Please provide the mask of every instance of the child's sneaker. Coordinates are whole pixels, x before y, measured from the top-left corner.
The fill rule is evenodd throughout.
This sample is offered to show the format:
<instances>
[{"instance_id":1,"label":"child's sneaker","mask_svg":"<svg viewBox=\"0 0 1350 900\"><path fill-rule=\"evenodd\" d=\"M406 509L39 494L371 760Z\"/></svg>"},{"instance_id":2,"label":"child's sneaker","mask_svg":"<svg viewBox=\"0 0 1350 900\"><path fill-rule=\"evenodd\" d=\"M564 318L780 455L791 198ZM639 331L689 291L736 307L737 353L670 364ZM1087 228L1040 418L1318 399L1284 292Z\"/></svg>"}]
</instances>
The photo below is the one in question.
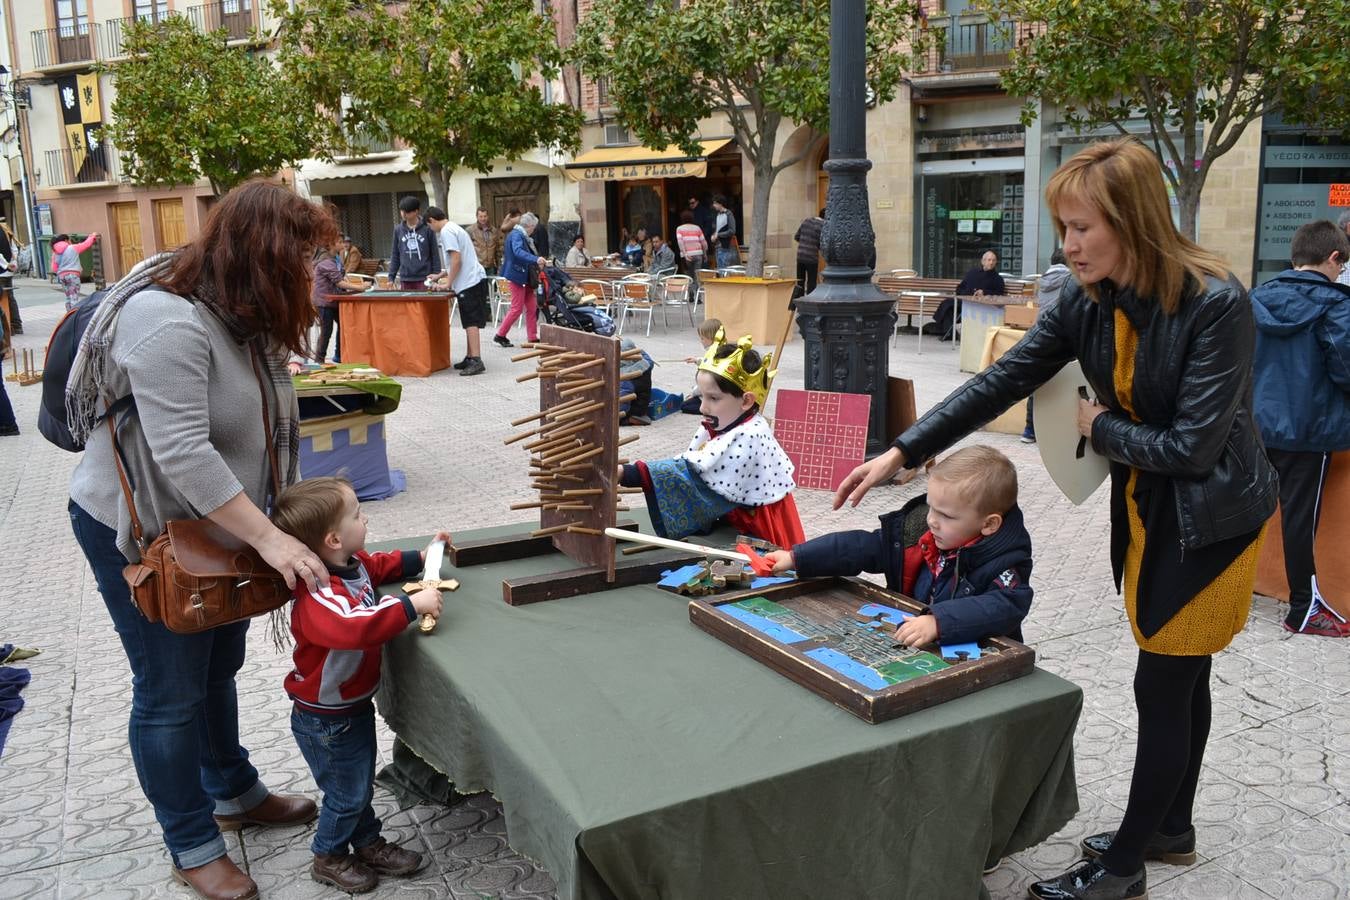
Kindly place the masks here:
<instances>
[{"instance_id":1,"label":"child's sneaker","mask_svg":"<svg viewBox=\"0 0 1350 900\"><path fill-rule=\"evenodd\" d=\"M375 872L355 856L348 854L315 854L311 869L311 877L317 882L331 885L350 894L370 892L378 886L378 877Z\"/></svg>"},{"instance_id":2,"label":"child's sneaker","mask_svg":"<svg viewBox=\"0 0 1350 900\"><path fill-rule=\"evenodd\" d=\"M421 870L426 863L422 854L404 848L388 841L381 836L371 844L357 849L354 853L358 859L376 873L394 876L405 876L413 874Z\"/></svg>"},{"instance_id":3,"label":"child's sneaker","mask_svg":"<svg viewBox=\"0 0 1350 900\"><path fill-rule=\"evenodd\" d=\"M1032 444L1036 442L1035 430L1029 427L1024 429L1020 437L1020 442L1027 444Z\"/></svg>"},{"instance_id":4,"label":"child's sneaker","mask_svg":"<svg viewBox=\"0 0 1350 900\"><path fill-rule=\"evenodd\" d=\"M1345 638L1350 637L1350 624L1339 621L1324 610L1319 609L1308 616L1301 629L1292 627L1287 620L1283 623L1283 628L1287 631L1297 634L1314 635L1338 638Z\"/></svg>"},{"instance_id":5,"label":"child's sneaker","mask_svg":"<svg viewBox=\"0 0 1350 900\"><path fill-rule=\"evenodd\" d=\"M1168 836L1156 831L1150 838L1144 848L1144 859L1155 860L1174 865L1193 865L1197 858L1195 847L1195 831L1192 826L1180 835ZM1081 847L1088 858L1097 858L1108 850L1115 835L1114 830L1091 835L1081 841Z\"/></svg>"}]
</instances>

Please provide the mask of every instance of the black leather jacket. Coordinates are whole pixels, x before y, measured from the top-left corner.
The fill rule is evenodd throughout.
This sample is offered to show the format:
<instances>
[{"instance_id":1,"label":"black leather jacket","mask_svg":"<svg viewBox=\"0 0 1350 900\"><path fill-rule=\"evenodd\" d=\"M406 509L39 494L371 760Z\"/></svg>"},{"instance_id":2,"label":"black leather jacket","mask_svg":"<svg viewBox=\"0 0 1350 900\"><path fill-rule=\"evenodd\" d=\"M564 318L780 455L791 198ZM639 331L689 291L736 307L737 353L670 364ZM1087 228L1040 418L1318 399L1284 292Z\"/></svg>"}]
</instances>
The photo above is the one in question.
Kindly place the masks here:
<instances>
[{"instance_id":1,"label":"black leather jacket","mask_svg":"<svg viewBox=\"0 0 1350 900\"><path fill-rule=\"evenodd\" d=\"M1184 547L1197 548L1254 531L1275 512L1278 481L1261 444L1252 413L1252 370L1255 335L1253 315L1245 289L1232 276L1226 281L1207 277L1203 292L1191 293L1175 315L1168 315L1156 304L1102 282L1100 302L1093 302L1076 281L1067 285L1058 303L1042 314L1024 338L997 362L962 386L895 440L910 464L930 458L1033 392L1076 356L1096 396L1111 411L1095 418L1092 437L1093 449L1114 462L1173 478L1179 526ZM1133 382L1134 405L1141 422L1133 422L1118 404L1113 385L1115 307L1125 310L1140 337Z\"/></svg>"}]
</instances>

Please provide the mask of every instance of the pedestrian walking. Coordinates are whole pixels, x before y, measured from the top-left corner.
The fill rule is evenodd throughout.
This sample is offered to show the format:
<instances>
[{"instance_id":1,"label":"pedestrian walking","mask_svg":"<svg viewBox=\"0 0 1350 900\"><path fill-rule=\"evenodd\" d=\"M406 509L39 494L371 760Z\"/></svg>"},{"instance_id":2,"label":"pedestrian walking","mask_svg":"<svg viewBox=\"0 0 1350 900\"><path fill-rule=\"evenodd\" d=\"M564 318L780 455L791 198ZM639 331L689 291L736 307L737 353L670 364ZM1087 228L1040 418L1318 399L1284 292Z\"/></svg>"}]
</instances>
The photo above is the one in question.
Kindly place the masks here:
<instances>
[{"instance_id":1,"label":"pedestrian walking","mask_svg":"<svg viewBox=\"0 0 1350 900\"><path fill-rule=\"evenodd\" d=\"M83 266L80 255L91 247L98 239L99 235L95 232L90 234L81 242L73 242L68 234L63 233L55 236L52 243L53 257L51 270L56 276L65 296L65 309L69 310L80 301L80 290L83 273Z\"/></svg>"},{"instance_id":2,"label":"pedestrian walking","mask_svg":"<svg viewBox=\"0 0 1350 900\"><path fill-rule=\"evenodd\" d=\"M507 335L517 319L524 316L527 337L530 342L538 341L537 301L535 292L538 286L540 267L547 265L547 260L538 254L531 238L538 224L537 216L528 212L521 215L519 222L513 227L506 239L502 273L510 285L510 308L494 336L494 343L503 347L513 346Z\"/></svg>"},{"instance_id":3,"label":"pedestrian walking","mask_svg":"<svg viewBox=\"0 0 1350 900\"><path fill-rule=\"evenodd\" d=\"M798 295L811 294L815 289L818 277L821 237L826 209L822 208L819 215L805 218L794 235L794 240L798 244L796 257L797 267L796 279Z\"/></svg>"}]
</instances>

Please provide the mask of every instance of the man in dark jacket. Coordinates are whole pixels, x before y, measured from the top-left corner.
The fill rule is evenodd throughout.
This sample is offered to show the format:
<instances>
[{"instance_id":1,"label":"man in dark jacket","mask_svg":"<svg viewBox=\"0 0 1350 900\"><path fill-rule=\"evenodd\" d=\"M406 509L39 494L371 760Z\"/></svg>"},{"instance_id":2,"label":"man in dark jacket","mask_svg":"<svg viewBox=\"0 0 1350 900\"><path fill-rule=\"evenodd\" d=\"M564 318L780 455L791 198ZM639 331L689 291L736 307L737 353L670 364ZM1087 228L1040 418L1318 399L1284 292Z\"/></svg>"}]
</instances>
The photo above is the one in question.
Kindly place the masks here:
<instances>
[{"instance_id":1,"label":"man in dark jacket","mask_svg":"<svg viewBox=\"0 0 1350 900\"><path fill-rule=\"evenodd\" d=\"M1270 461L1278 471L1285 565L1290 589L1290 607L1283 626L1288 632L1350 638L1350 626L1320 600L1314 564L1314 541L1331 452L1350 449L1350 287L1335 282L1350 254L1350 239L1330 221L1321 220L1303 225L1292 238L1291 259L1293 266L1250 293L1257 328L1254 363L1254 411Z\"/></svg>"},{"instance_id":2,"label":"man in dark jacket","mask_svg":"<svg viewBox=\"0 0 1350 900\"><path fill-rule=\"evenodd\" d=\"M904 622L895 637L910 646L966 643L1003 635L1021 641L1021 623L1031 606L1031 540L1016 502L1017 472L1006 456L991 447L973 446L952 453L930 471L929 494L913 499L900 510L882 516L880 530L835 532L768 555L777 573L794 568L799 577L885 573L887 587L929 604L929 614Z\"/></svg>"},{"instance_id":3,"label":"man in dark jacket","mask_svg":"<svg viewBox=\"0 0 1350 900\"><path fill-rule=\"evenodd\" d=\"M811 294L817 285L821 236L824 223L825 209L821 209L819 215L805 218L793 238L798 243L797 252L797 289L800 294Z\"/></svg>"},{"instance_id":4,"label":"man in dark jacket","mask_svg":"<svg viewBox=\"0 0 1350 900\"><path fill-rule=\"evenodd\" d=\"M1006 285L998 271L999 255L994 249L988 249L982 255L980 265L967 271L955 291L956 296L963 297L1002 296L1006 295ZM925 333L935 333L941 336L941 340L949 340L953 337L955 324L952 320L955 309L954 299L948 298L943 300L934 312L934 321L931 326L925 326Z\"/></svg>"},{"instance_id":5,"label":"man in dark jacket","mask_svg":"<svg viewBox=\"0 0 1350 900\"><path fill-rule=\"evenodd\" d=\"M395 226L389 264L389 277L391 282L403 290L412 291L425 291L428 277L441 272L440 251L435 233L421 218L421 204L418 198L407 195L399 204L401 222Z\"/></svg>"}]
</instances>

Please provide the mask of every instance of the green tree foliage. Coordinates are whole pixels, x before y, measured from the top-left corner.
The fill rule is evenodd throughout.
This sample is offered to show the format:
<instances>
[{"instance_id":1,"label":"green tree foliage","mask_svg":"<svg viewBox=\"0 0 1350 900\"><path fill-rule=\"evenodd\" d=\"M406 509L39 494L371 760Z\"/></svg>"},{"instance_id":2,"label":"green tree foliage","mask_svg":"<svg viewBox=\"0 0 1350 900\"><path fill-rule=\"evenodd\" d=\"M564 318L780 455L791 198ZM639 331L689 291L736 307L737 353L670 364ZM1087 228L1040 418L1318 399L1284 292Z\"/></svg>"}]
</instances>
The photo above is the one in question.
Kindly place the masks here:
<instances>
[{"instance_id":1,"label":"green tree foliage","mask_svg":"<svg viewBox=\"0 0 1350 900\"><path fill-rule=\"evenodd\" d=\"M133 182L144 185L184 185L206 177L217 196L257 174L268 175L311 154L312 108L267 58L228 45L225 31L201 34L184 17L174 16L158 23L134 22L124 31L126 59L108 66L116 85L111 124L102 129L102 138L112 141L122 155L124 171Z\"/></svg>"},{"instance_id":2,"label":"green tree foliage","mask_svg":"<svg viewBox=\"0 0 1350 900\"><path fill-rule=\"evenodd\" d=\"M1111 126L1125 134L1127 120L1143 117L1148 122L1148 140L1164 164L1166 176L1178 199L1182 231L1193 238L1201 191L1213 163L1234 147L1247 125L1278 109L1287 120L1304 122L1313 128L1346 129L1350 114L1341 96L1350 75L1350 2L1339 0L1294 3L1287 0L989 0L983 6L993 17L1045 26L1024 37L1002 82L1010 94L1029 97L1022 118L1028 123L1036 117L1036 99L1056 104L1069 124L1081 130Z\"/></svg>"},{"instance_id":3,"label":"green tree foliage","mask_svg":"<svg viewBox=\"0 0 1350 900\"><path fill-rule=\"evenodd\" d=\"M587 76L606 79L609 96L621 119L648 147L678 146L696 153L700 121L720 111L728 116L736 140L754 168L753 210L748 234L750 274L762 273L768 224L768 202L776 176L817 151L829 128L829 0L690 0L680 3L640 0L598 0L579 28L572 55ZM867 7L867 81L870 90L880 104L892 99L913 57L901 47L916 50L918 5L898 0L871 0ZM815 138L793 153L778 157L778 129L783 122L812 127Z\"/></svg>"},{"instance_id":4,"label":"green tree foliage","mask_svg":"<svg viewBox=\"0 0 1350 900\"><path fill-rule=\"evenodd\" d=\"M412 0L392 5L380 0L296 0L273 0L272 12L280 21L280 60L289 77L306 88L311 106L328 111L319 130L323 144L334 153L359 148L363 136L398 138L414 150L415 161L432 175L434 202L444 207L450 174L463 166L487 173L497 158L515 159L535 146L577 147L581 115L568 105L546 102L539 84L556 76L563 61L550 18L536 12L530 0Z\"/></svg>"}]
</instances>

